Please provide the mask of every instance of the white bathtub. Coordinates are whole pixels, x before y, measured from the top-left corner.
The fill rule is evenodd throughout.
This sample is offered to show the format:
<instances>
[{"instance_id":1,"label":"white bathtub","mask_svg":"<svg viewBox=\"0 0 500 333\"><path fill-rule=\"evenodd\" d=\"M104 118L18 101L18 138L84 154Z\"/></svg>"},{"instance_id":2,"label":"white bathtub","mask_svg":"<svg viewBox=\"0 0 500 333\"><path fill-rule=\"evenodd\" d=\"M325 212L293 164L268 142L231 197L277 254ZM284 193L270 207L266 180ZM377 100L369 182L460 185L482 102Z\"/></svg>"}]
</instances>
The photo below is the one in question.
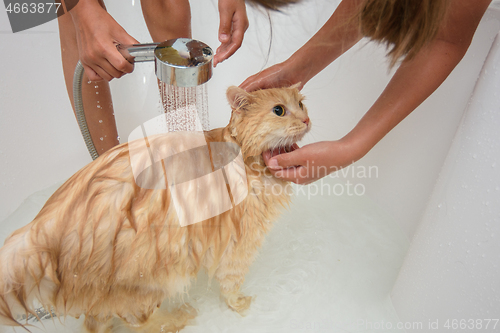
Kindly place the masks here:
<instances>
[{"instance_id":1,"label":"white bathtub","mask_svg":"<svg viewBox=\"0 0 500 333\"><path fill-rule=\"evenodd\" d=\"M219 328L235 327L242 331L267 331L270 324L275 331L291 332L400 331L430 331L437 322L442 332L447 321L499 319L500 313L499 286L500 186L500 142L496 136L500 115L499 39L494 40L500 28L500 6L494 2L480 25L468 54L444 84L419 108L377 145L368 155L345 172L325 180L323 189L347 189L347 182L363 190L363 195L321 193L321 186L300 192L296 203L272 232L247 280L247 291L258 295L255 312L242 319L218 308ZM33 193L61 182L91 160L86 150L70 107L63 80L56 22L50 22L22 33L11 34L5 11L0 11L0 42L7 47L0 50L0 171L0 221L10 216L0 227L2 239L14 229L29 221L29 217L42 205L50 190L31 198L17 211L23 200ZM303 88L314 129L305 142L337 139L349 131L379 95L390 78L382 47L369 44L355 47L311 81ZM287 14L273 14L273 35L269 61L265 63L269 38L267 17L258 11L249 11L250 25L242 48L229 60L217 67L209 84L209 108L212 127L226 126L230 111L223 93L229 85L237 85L263 67L285 59L311 36L331 14L336 4L319 0L291 8ZM158 114L158 99L153 64L138 64L133 74L113 82L112 88L119 133L123 142L135 127ZM193 36L217 48L217 6L209 1L192 1ZM139 1L107 1L109 11L136 39L146 42L150 39L141 17ZM199 318L199 325L187 329L196 332L213 325L206 310ZM287 237L295 238L300 255L288 249ZM287 304L265 297L266 293L289 300ZM322 299L304 296L313 293L327 295ZM282 272L276 267L288 258ZM274 311L272 305L289 314ZM273 322L272 314L282 319ZM362 175L359 170L373 170ZM315 237L324 237L319 243Z\"/></svg>"}]
</instances>

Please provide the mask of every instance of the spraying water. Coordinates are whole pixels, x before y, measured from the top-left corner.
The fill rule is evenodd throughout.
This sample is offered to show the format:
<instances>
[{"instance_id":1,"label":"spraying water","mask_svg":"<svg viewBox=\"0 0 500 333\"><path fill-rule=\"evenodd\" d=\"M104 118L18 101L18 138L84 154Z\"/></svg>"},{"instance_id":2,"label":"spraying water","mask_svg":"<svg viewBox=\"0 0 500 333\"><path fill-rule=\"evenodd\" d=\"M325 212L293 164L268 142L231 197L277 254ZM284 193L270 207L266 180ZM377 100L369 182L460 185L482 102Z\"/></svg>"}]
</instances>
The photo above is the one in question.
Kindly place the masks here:
<instances>
[{"instance_id":1,"label":"spraying water","mask_svg":"<svg viewBox=\"0 0 500 333\"><path fill-rule=\"evenodd\" d=\"M179 87L159 82L160 90L160 94L164 112L166 117L167 132L182 131L200 131L209 129L208 101L206 84L199 85L194 87Z\"/></svg>"}]
</instances>

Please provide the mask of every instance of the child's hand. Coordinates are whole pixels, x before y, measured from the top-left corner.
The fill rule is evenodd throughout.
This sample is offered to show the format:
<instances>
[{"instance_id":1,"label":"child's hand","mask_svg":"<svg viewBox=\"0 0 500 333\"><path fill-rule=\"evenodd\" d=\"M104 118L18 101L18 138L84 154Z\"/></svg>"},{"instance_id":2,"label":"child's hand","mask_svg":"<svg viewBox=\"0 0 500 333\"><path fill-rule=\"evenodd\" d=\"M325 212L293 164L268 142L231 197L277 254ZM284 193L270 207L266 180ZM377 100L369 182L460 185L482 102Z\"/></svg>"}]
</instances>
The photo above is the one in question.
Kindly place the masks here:
<instances>
[{"instance_id":1,"label":"child's hand","mask_svg":"<svg viewBox=\"0 0 500 333\"><path fill-rule=\"evenodd\" d=\"M72 16L75 26L79 51L79 57L89 80L94 81L104 80L109 81L114 78L118 78L125 74L133 71L133 65L126 60L124 58L116 48L116 44L134 44L139 43L132 37L99 5L97 1L80 1L78 5L70 12Z\"/></svg>"},{"instance_id":2,"label":"child's hand","mask_svg":"<svg viewBox=\"0 0 500 333\"><path fill-rule=\"evenodd\" d=\"M251 76L244 81L239 87L249 92L255 91L255 90L272 88L287 87L300 82L300 86L297 88L300 90L302 89L305 83L301 79L297 77L297 71L287 68L287 62L283 62L272 66L258 73Z\"/></svg>"},{"instance_id":3,"label":"child's hand","mask_svg":"<svg viewBox=\"0 0 500 333\"><path fill-rule=\"evenodd\" d=\"M293 182L297 184L308 184L326 176L329 174L349 165L361 157L342 140L336 141L326 141L310 144L300 148L295 143L292 147L292 151L288 153L275 151L268 151L263 153L264 161L273 175L278 178Z\"/></svg>"},{"instance_id":4,"label":"child's hand","mask_svg":"<svg viewBox=\"0 0 500 333\"><path fill-rule=\"evenodd\" d=\"M219 40L221 43L216 52L213 63L215 68L215 66L228 58L236 52L242 44L244 34L249 25L244 0L219 0L218 5L220 18L219 35Z\"/></svg>"}]
</instances>

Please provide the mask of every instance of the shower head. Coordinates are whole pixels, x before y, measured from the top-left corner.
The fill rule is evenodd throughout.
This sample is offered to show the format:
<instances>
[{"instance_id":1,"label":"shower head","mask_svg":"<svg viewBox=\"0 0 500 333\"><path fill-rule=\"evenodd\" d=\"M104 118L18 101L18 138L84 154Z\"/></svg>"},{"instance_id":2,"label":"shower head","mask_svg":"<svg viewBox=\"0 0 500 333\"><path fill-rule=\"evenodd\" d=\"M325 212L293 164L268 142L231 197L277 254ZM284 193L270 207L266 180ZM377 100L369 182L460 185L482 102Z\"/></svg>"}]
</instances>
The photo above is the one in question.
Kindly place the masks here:
<instances>
[{"instance_id":1,"label":"shower head","mask_svg":"<svg viewBox=\"0 0 500 333\"><path fill-rule=\"evenodd\" d=\"M121 54L131 63L138 62L155 61L155 71L158 79L167 84L180 87L192 87L200 85L208 81L212 75L212 65L213 51L208 45L200 41L186 38L178 38L159 43L124 45L118 45L117 47Z\"/></svg>"},{"instance_id":2,"label":"shower head","mask_svg":"<svg viewBox=\"0 0 500 333\"><path fill-rule=\"evenodd\" d=\"M202 42L196 40L185 38L178 38L159 43L127 45L116 45L119 51L130 63L151 61L155 61L155 71L158 78L163 82L169 85L179 87L194 87L202 85L210 79L212 75L212 65L213 51L209 46ZM96 159L99 155L95 147L88 129L83 105L82 90L82 84L84 69L79 60L75 68L73 83L73 91L75 110L79 126L87 147L92 158Z\"/></svg>"}]
</instances>

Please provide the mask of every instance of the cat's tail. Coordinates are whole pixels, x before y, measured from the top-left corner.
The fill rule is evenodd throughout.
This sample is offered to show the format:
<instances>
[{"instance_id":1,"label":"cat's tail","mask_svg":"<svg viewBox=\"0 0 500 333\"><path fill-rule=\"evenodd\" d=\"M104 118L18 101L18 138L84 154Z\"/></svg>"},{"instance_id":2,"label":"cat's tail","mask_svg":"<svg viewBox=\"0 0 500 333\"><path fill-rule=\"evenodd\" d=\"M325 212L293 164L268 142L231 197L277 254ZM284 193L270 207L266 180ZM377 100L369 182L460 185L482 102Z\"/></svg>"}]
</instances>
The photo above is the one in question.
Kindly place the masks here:
<instances>
[{"instance_id":1,"label":"cat's tail","mask_svg":"<svg viewBox=\"0 0 500 333\"><path fill-rule=\"evenodd\" d=\"M37 299L40 304L46 308L52 303L55 294L57 290L58 282L55 270L56 265L50 252L34 244L38 237L44 237L41 235L32 235L29 225L17 231L6 240L5 244L0 250L0 324L10 326L21 326L27 330L26 325L27 319L30 314L36 317L38 317L35 311L34 303Z\"/></svg>"}]
</instances>

